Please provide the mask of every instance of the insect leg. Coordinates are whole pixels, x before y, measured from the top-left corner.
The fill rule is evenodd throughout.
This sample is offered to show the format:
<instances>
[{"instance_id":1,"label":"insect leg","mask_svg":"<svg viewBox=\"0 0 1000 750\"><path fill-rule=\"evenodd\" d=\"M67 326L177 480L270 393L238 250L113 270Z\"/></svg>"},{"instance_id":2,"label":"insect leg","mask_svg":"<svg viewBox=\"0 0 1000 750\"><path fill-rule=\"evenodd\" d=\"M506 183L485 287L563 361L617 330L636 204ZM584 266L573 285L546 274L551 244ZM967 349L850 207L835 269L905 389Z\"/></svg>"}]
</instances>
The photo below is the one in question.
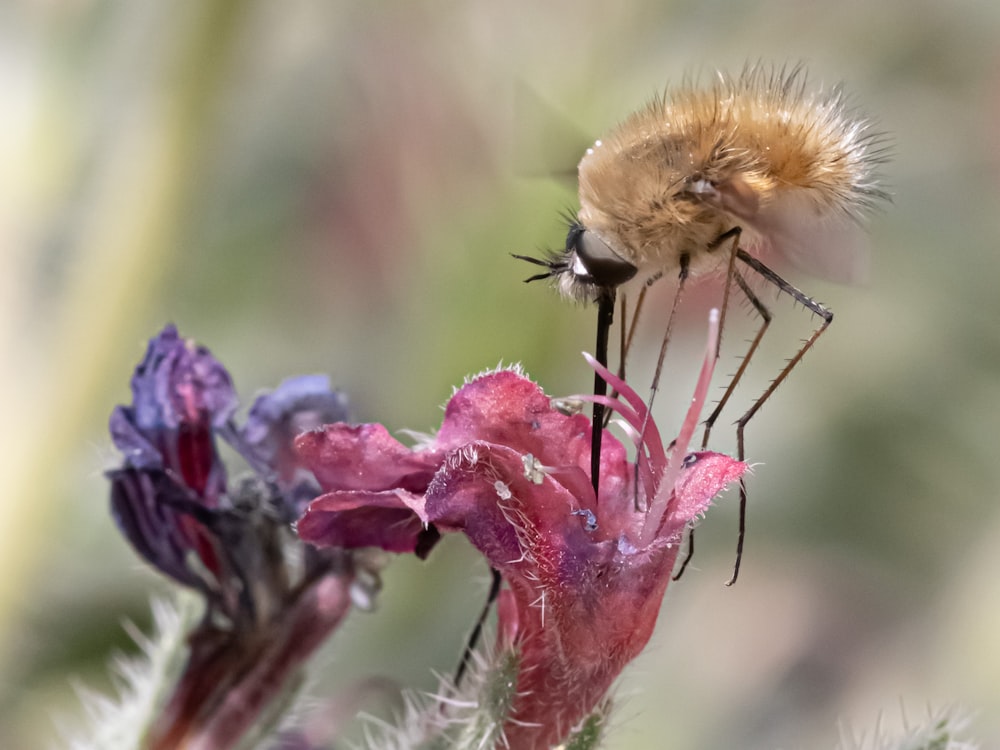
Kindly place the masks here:
<instances>
[{"instance_id":1,"label":"insect leg","mask_svg":"<svg viewBox=\"0 0 1000 750\"><path fill-rule=\"evenodd\" d=\"M676 581L680 579L687 567L693 557L694 551L694 529L693 526L688 529L688 542L686 554L678 571L672 575L671 580Z\"/></svg>"},{"instance_id":2,"label":"insect leg","mask_svg":"<svg viewBox=\"0 0 1000 750\"><path fill-rule=\"evenodd\" d=\"M473 652L478 643L484 625L493 604L498 597L502 581L500 572L494 568L490 569L492 580L486 601L471 632L455 674L453 682L454 687L458 688L466 671Z\"/></svg>"},{"instance_id":3,"label":"insect leg","mask_svg":"<svg viewBox=\"0 0 1000 750\"><path fill-rule=\"evenodd\" d=\"M705 420L702 447L706 451L711 430L742 377L771 322L772 317L767 307L757 298L739 272L734 269L732 277L762 318L762 324L750 345L737 371L731 379L722 397L709 417ZM676 581L683 575L694 554L694 530L693 526L688 529L688 544L686 554L678 570L671 578ZM740 525L740 538L738 559L742 549L742 543L745 527L745 512L746 498L745 487L741 482ZM744 460L741 443L739 460ZM728 585L736 581L734 577Z\"/></svg>"},{"instance_id":4,"label":"insect leg","mask_svg":"<svg viewBox=\"0 0 1000 750\"><path fill-rule=\"evenodd\" d=\"M796 353L786 364L760 397L756 400L737 422L737 443L738 457L741 461L745 459L744 440L745 427L812 346L829 326L833 319L833 313L823 305L815 301L787 282L764 264L741 249L737 249L737 258L766 281L790 296L820 318L822 322L804 342ZM741 477L740 484L740 507L739 532L736 559L732 576L726 585L733 585L738 578L744 543L746 524L746 505L747 495L745 482ZM750 300L759 310L766 309L755 297L747 295ZM744 292L748 291L745 282L740 285Z\"/></svg>"},{"instance_id":5,"label":"insect leg","mask_svg":"<svg viewBox=\"0 0 1000 750\"><path fill-rule=\"evenodd\" d=\"M731 246L727 268L726 281L721 308L719 328L720 346L715 353L717 357L721 349L721 339L724 332L725 320L729 305L730 292L734 278L741 287L749 294L745 284L736 271L735 262L742 230L738 225L718 236L710 245L708 249L715 249L727 240L731 240ZM731 381L722 397L710 416L705 421L705 430L703 435L702 450L706 449L711 429L732 393L757 345L756 340L744 360L744 363ZM688 542L685 556L679 568L671 580L675 581L680 579L693 557L695 529L692 525L688 530ZM758 335L757 340L764 334L762 329ZM766 329L769 317L763 328Z\"/></svg>"},{"instance_id":6,"label":"insect leg","mask_svg":"<svg viewBox=\"0 0 1000 750\"><path fill-rule=\"evenodd\" d=\"M680 269L677 288L671 308L666 329L658 355L657 362L651 387L651 391L647 406L647 419L651 412L654 398L658 388L666 353L671 335L676 314L685 284L689 274L690 258L687 254L682 254L680 261ZM644 419L643 430L644 435L645 423Z\"/></svg>"}]
</instances>

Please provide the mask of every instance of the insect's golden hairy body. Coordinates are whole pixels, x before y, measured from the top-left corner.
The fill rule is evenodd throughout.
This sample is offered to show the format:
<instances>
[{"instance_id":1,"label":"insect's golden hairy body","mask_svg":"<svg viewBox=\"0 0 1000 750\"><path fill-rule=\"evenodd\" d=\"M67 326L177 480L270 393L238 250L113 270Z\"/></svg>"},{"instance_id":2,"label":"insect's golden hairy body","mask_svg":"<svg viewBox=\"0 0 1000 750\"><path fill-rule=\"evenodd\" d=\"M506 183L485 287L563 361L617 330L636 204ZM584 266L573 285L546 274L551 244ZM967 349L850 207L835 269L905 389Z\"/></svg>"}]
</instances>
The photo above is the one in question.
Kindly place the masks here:
<instances>
[{"instance_id":1,"label":"insect's golden hairy body","mask_svg":"<svg viewBox=\"0 0 1000 750\"><path fill-rule=\"evenodd\" d=\"M677 272L682 254L688 255L692 274L719 267L718 237L727 231L741 225L744 243L752 248L765 243L820 275L847 280L852 270L841 271L836 264L849 265L860 230L858 222L885 194L879 189L876 168L882 162L881 137L846 105L839 88L808 94L801 70L773 71L756 66L735 77L719 75L711 87L684 86L668 91L625 120L587 152L579 164L579 224L602 238L616 253L639 268L637 280L647 282L660 275ZM836 258L813 257L838 253ZM834 239L819 236L832 231Z\"/></svg>"}]
</instances>

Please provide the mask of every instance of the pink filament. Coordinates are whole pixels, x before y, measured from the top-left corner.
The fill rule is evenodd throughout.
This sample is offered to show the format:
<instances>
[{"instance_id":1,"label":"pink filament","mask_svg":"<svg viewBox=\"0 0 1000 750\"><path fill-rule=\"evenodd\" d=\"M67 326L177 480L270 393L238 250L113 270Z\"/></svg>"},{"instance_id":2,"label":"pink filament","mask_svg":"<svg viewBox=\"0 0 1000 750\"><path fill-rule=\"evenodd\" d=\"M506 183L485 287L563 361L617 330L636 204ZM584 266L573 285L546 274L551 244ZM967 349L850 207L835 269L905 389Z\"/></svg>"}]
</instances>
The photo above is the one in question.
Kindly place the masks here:
<instances>
[{"instance_id":1,"label":"pink filament","mask_svg":"<svg viewBox=\"0 0 1000 750\"><path fill-rule=\"evenodd\" d=\"M670 454L669 461L659 483L656 495L649 509L640 538L640 546L647 546L656 538L674 491L674 485L680 473L681 467L704 406L717 358L719 337L719 309L713 308L709 314L709 323L705 356L689 409Z\"/></svg>"},{"instance_id":2,"label":"pink filament","mask_svg":"<svg viewBox=\"0 0 1000 750\"><path fill-rule=\"evenodd\" d=\"M653 420L647 418L648 410L640 396L623 380L612 373L587 353L582 353L590 366L619 394L618 398L603 396L582 395L574 397L582 400L602 404L616 412L634 429L640 480L646 496L652 498L637 546L648 546L656 537L668 508L682 464L702 412L717 359L719 338L719 309L710 310L705 356L690 406L668 459L658 429Z\"/></svg>"},{"instance_id":3,"label":"pink filament","mask_svg":"<svg viewBox=\"0 0 1000 750\"><path fill-rule=\"evenodd\" d=\"M667 467L667 458L663 448L662 439L654 421L648 417L647 407L639 395L623 380L609 371L588 354L582 354L588 363L628 404L623 403L620 398L589 396L577 396L578 399L602 404L618 413L635 431L634 439L637 449L637 460L645 498L652 498L657 488L656 479ZM644 423L645 425L644 445L639 443Z\"/></svg>"}]
</instances>

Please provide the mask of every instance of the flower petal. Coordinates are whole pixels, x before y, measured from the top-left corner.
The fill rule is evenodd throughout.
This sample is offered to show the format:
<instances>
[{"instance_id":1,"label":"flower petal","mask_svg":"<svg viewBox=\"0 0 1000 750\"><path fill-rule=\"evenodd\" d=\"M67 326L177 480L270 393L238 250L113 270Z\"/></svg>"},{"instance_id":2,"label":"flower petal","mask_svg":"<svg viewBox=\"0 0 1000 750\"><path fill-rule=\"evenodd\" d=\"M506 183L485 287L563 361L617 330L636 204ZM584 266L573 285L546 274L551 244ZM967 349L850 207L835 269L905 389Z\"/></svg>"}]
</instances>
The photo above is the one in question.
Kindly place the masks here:
<instances>
[{"instance_id":1,"label":"flower petal","mask_svg":"<svg viewBox=\"0 0 1000 750\"><path fill-rule=\"evenodd\" d=\"M112 415L110 425L113 440L133 466L140 468L162 468L174 475L207 505L214 506L225 491L225 470L215 450L213 434L230 420L238 404L231 380L224 367L204 348L180 338L175 327L170 325L150 341L144 359L136 368L131 381L133 404L129 407L117 407Z\"/></svg>"},{"instance_id":2,"label":"flower petal","mask_svg":"<svg viewBox=\"0 0 1000 750\"><path fill-rule=\"evenodd\" d=\"M381 424L352 425L337 423L299 435L295 441L295 449L305 466L312 471L322 487L328 491L351 490L366 490L376 492L397 488L420 493L424 491L443 459L443 452L433 449L413 450L396 441Z\"/></svg>"},{"instance_id":3,"label":"flower petal","mask_svg":"<svg viewBox=\"0 0 1000 750\"><path fill-rule=\"evenodd\" d=\"M566 416L552 408L551 399L536 384L513 370L501 370L476 378L457 391L448 403L444 420L435 442L441 448L455 448L475 440L512 447L524 454L532 454L544 465L589 467L590 453L590 421L582 415Z\"/></svg>"},{"instance_id":4,"label":"flower petal","mask_svg":"<svg viewBox=\"0 0 1000 750\"><path fill-rule=\"evenodd\" d=\"M612 554L615 543L607 541L600 528L590 529L578 497L548 474L537 484L525 471L521 453L506 446L477 442L451 454L427 491L426 510L428 520L444 531L462 531L496 569L504 573L508 580L521 578L554 588L573 585L583 574L579 567L590 565L595 559Z\"/></svg>"},{"instance_id":5,"label":"flower petal","mask_svg":"<svg viewBox=\"0 0 1000 750\"><path fill-rule=\"evenodd\" d=\"M211 425L217 428L226 423L236 410L238 402L231 380L225 369L206 348L181 339L174 325L167 325L159 335L150 341L144 360L136 369L131 382L136 423L142 429L177 427L186 422L198 421L199 415L208 415Z\"/></svg>"},{"instance_id":6,"label":"flower petal","mask_svg":"<svg viewBox=\"0 0 1000 750\"><path fill-rule=\"evenodd\" d=\"M423 497L403 490L381 492L369 491L341 491L329 493L314 500L296 524L296 531L301 539L317 546L334 546L346 548L378 547L391 552L413 552L421 549L426 554L436 532L428 532L423 512Z\"/></svg>"},{"instance_id":7,"label":"flower petal","mask_svg":"<svg viewBox=\"0 0 1000 750\"><path fill-rule=\"evenodd\" d=\"M323 375L310 375L286 379L275 389L258 397L249 410L242 434L245 443L254 453L256 459L277 471L282 478L289 479L300 461L292 451L293 440L300 433L318 428L326 424L345 421L348 417L347 401L344 395L331 389L328 376Z\"/></svg>"},{"instance_id":8,"label":"flower petal","mask_svg":"<svg viewBox=\"0 0 1000 750\"><path fill-rule=\"evenodd\" d=\"M111 510L120 530L140 555L162 572L182 584L206 592L208 583L191 568L189 556L193 551L202 560L204 567L215 575L220 573L214 535L197 520L177 507L173 501L193 506L188 493L162 470L138 470L131 467L108 472L111 483Z\"/></svg>"},{"instance_id":9,"label":"flower petal","mask_svg":"<svg viewBox=\"0 0 1000 750\"><path fill-rule=\"evenodd\" d=\"M662 539L675 536L683 531L687 524L705 512L714 498L731 483L740 479L747 470L746 464L723 454L706 451L688 453L682 462L680 473L674 485L673 493L664 522L657 536Z\"/></svg>"}]
</instances>

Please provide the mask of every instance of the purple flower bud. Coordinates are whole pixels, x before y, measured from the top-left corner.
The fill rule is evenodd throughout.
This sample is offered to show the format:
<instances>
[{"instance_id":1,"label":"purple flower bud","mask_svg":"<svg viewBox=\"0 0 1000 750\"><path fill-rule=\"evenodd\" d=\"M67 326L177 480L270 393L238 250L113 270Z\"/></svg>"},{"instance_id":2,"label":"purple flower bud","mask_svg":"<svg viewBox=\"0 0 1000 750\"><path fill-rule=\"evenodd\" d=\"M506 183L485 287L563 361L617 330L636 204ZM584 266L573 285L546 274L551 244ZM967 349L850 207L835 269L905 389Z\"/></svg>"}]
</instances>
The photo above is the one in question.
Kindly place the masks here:
<instances>
[{"instance_id":1,"label":"purple flower bud","mask_svg":"<svg viewBox=\"0 0 1000 750\"><path fill-rule=\"evenodd\" d=\"M311 473L305 469L293 448L293 441L297 435L329 423L342 422L348 418L347 400L344 395L331 389L328 376L322 375L309 375L286 379L274 390L258 397L249 410L246 423L235 439L240 443L236 447L249 463L260 471L266 471L282 490L283 498L289 501L287 516L290 521L298 516L306 503L318 494L318 487Z\"/></svg>"},{"instance_id":2,"label":"purple flower bud","mask_svg":"<svg viewBox=\"0 0 1000 750\"><path fill-rule=\"evenodd\" d=\"M238 402L229 374L207 349L179 336L176 327L170 324L155 338L151 340L144 359L136 369L131 382L134 404L135 420L141 429L176 428L188 423L207 421L211 427L218 428L225 424L237 409Z\"/></svg>"},{"instance_id":3,"label":"purple flower bud","mask_svg":"<svg viewBox=\"0 0 1000 750\"><path fill-rule=\"evenodd\" d=\"M175 327L169 324L149 345L143 361L136 369L131 382L133 406L116 408L111 416L110 429L115 445L124 453L127 463L136 468L162 468L207 505L215 505L225 490L225 471L215 449L214 432L225 425L236 410L238 403L229 375L219 362L204 348L180 338Z\"/></svg>"},{"instance_id":4,"label":"purple flower bud","mask_svg":"<svg viewBox=\"0 0 1000 750\"><path fill-rule=\"evenodd\" d=\"M107 473L111 483L111 509L119 528L140 555L163 573L181 584L204 591L207 582L193 570L189 556L193 550L201 550L200 558L206 568L210 567L205 561L216 562L217 556L208 552L212 549L211 537L207 529L175 505L175 501L186 499L186 491L161 469L128 467Z\"/></svg>"},{"instance_id":5,"label":"purple flower bud","mask_svg":"<svg viewBox=\"0 0 1000 750\"><path fill-rule=\"evenodd\" d=\"M234 420L238 402L229 374L207 349L180 338L174 326L167 326L150 344L132 379L133 404L115 408L109 421L113 441L124 457L124 466L109 472L112 511L122 532L143 558L176 582L200 591L206 598L207 614L188 638L191 650L185 669L148 739L151 750L179 747L229 748L236 743L349 611L356 570L365 566L342 549L318 550L300 543L288 523L321 490L292 448L296 433L346 416L345 399L321 375L291 379L256 401L242 430ZM229 484L215 438L226 440L244 457L255 474Z\"/></svg>"}]
</instances>

